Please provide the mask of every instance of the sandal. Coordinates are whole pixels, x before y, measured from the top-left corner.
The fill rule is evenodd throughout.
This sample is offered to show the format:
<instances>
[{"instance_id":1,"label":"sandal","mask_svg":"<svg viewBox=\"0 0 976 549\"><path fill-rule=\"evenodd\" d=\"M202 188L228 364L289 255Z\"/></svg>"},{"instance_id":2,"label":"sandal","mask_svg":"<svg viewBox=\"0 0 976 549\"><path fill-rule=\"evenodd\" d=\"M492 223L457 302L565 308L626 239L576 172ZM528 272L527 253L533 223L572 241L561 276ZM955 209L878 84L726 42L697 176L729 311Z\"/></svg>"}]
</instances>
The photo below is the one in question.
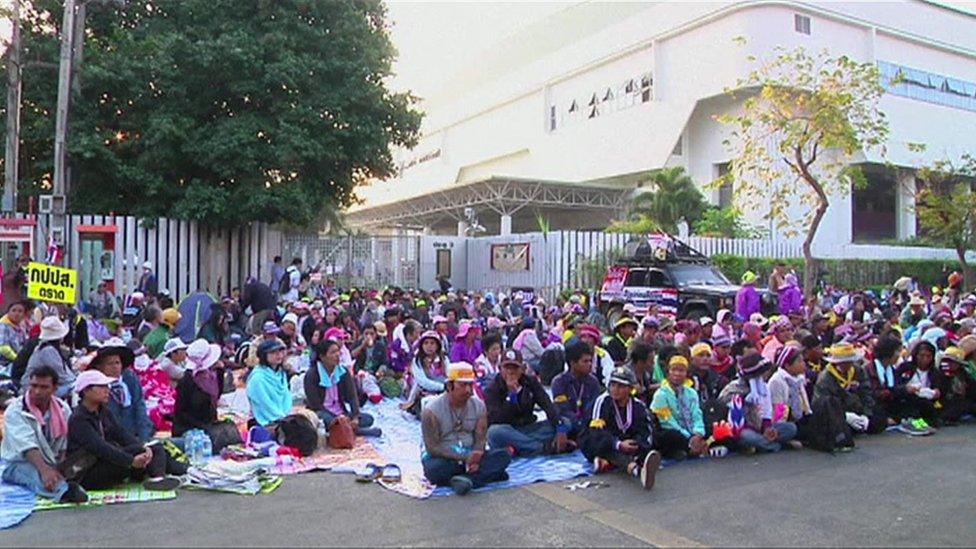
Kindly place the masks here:
<instances>
[{"instance_id":1,"label":"sandal","mask_svg":"<svg viewBox=\"0 0 976 549\"><path fill-rule=\"evenodd\" d=\"M382 473L381 480L391 483L399 483L402 479L402 473L400 467L395 464L388 464L382 468Z\"/></svg>"},{"instance_id":2,"label":"sandal","mask_svg":"<svg viewBox=\"0 0 976 549\"><path fill-rule=\"evenodd\" d=\"M367 463L364 470L356 473L356 482L368 483L373 482L381 476L383 472L383 468L375 463Z\"/></svg>"}]
</instances>

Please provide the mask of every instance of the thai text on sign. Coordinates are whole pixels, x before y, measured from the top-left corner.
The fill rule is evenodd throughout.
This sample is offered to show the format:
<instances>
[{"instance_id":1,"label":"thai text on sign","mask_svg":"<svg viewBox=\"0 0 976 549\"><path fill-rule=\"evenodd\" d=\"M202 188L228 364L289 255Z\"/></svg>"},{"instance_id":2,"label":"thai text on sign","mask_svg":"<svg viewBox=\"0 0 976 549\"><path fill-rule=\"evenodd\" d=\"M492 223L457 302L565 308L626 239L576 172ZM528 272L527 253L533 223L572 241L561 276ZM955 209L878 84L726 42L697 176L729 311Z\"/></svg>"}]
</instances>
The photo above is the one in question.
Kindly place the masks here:
<instances>
[{"instance_id":1,"label":"thai text on sign","mask_svg":"<svg viewBox=\"0 0 976 549\"><path fill-rule=\"evenodd\" d=\"M77 270L59 267L31 261L28 266L28 283L27 298L37 300L72 304L76 303Z\"/></svg>"}]
</instances>

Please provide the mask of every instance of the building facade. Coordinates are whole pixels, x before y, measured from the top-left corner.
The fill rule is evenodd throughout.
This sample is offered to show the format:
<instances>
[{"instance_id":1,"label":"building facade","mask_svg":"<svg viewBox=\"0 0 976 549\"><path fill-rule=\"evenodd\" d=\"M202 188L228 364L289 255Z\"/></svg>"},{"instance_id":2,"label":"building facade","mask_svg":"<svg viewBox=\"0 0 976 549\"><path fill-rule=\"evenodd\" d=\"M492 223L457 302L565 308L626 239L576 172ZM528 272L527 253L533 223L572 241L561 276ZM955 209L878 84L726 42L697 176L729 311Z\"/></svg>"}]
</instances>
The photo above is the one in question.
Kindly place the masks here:
<instances>
[{"instance_id":1,"label":"building facade","mask_svg":"<svg viewBox=\"0 0 976 549\"><path fill-rule=\"evenodd\" d=\"M830 244L908 238L916 234L913 169L939 158L955 158L976 148L976 15L921 0L890 2L808 2L754 0L739 2L661 2L630 4L578 3L501 41L436 97L428 98L421 141L413 150L396 152L401 174L394 180L376 183L363 191L364 205L348 213L349 224L366 228L391 227L421 229L435 233L506 233L551 229L600 229L619 216L655 169L683 165L711 202L724 207L733 201L732 189L704 187L727 169L731 154L724 143L730 131L714 119L719 115L738 112L742 103L726 93L760 61L774 57L778 49L806 48L877 64L883 75L901 77L880 102L892 129L885 156L872 151L859 158L869 181L868 188L834 196L816 241ZM763 225L764 211L750 211L746 221ZM922 153L910 145L925 144Z\"/></svg>"}]
</instances>

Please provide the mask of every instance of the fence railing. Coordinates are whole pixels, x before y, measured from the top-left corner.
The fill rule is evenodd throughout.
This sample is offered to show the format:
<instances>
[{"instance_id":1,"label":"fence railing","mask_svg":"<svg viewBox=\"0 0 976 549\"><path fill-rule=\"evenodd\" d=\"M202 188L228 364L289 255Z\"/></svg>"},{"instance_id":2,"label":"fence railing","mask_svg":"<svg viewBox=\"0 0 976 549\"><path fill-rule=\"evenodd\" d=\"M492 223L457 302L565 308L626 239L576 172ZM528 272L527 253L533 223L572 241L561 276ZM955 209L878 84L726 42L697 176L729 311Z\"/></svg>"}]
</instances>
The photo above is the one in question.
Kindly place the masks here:
<instances>
[{"instance_id":1,"label":"fence railing","mask_svg":"<svg viewBox=\"0 0 976 549\"><path fill-rule=\"evenodd\" d=\"M177 301L199 289L219 295L226 294L235 286L241 286L250 275L269 281L271 258L281 253L282 234L266 224L258 223L231 229L205 227L194 221L167 219L141 219L129 216L72 215L65 219L64 255L61 265L79 270L80 300L84 300L101 280L114 280L116 295L124 295L136 289L145 261L151 262L158 281L158 288L167 290ZM16 217L36 221L35 234L31 252L34 257L44 260L52 215L42 214L37 216L21 215ZM90 232L98 226L108 227L107 232L112 237L106 238L106 232ZM105 245L113 240L115 245Z\"/></svg>"}]
</instances>

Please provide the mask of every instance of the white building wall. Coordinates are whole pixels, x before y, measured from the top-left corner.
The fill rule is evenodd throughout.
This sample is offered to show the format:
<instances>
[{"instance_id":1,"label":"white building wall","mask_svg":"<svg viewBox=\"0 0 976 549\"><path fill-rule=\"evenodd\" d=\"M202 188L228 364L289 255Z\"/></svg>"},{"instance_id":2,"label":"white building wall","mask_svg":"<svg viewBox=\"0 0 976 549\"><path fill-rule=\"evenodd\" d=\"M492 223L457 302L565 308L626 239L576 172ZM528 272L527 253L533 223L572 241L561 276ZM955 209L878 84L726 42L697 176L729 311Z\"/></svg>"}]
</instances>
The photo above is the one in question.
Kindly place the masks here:
<instances>
[{"instance_id":1,"label":"white building wall","mask_svg":"<svg viewBox=\"0 0 976 549\"><path fill-rule=\"evenodd\" d=\"M776 55L776 48L790 49L801 46L815 52L824 49L865 62L883 60L976 83L976 18L916 1L897 2L849 2L657 3L623 20L534 60L512 59L512 71L486 81L463 82L452 99L433 105L424 124L425 135L416 150L397 155L402 161L438 154L407 169L399 180L388 183L371 205L496 175L564 181L589 181L656 169L666 165L684 164L694 179L704 186L716 176L715 165L730 160L723 142L729 132L712 118L737 107L723 93L756 66L748 56L766 59ZM976 113L889 95L880 103L892 126L886 159L873 152L863 160L913 167L945 155L976 150ZM850 243L852 232L850 196L834 196L817 243ZM621 109L620 86L650 71L653 76L653 101ZM596 118L587 120L588 102L594 92L601 96L609 86L618 98ZM811 18L810 36L794 31L794 16L799 13ZM575 97L582 119L570 120L566 111ZM547 109L557 107L556 128L549 132ZM925 154L909 151L908 143L926 143L930 148ZM899 236L909 234L910 220L899 218ZM683 134L682 155L671 156L672 148ZM707 190L705 194L717 202L717 192ZM762 214L750 211L753 223Z\"/></svg>"}]
</instances>

